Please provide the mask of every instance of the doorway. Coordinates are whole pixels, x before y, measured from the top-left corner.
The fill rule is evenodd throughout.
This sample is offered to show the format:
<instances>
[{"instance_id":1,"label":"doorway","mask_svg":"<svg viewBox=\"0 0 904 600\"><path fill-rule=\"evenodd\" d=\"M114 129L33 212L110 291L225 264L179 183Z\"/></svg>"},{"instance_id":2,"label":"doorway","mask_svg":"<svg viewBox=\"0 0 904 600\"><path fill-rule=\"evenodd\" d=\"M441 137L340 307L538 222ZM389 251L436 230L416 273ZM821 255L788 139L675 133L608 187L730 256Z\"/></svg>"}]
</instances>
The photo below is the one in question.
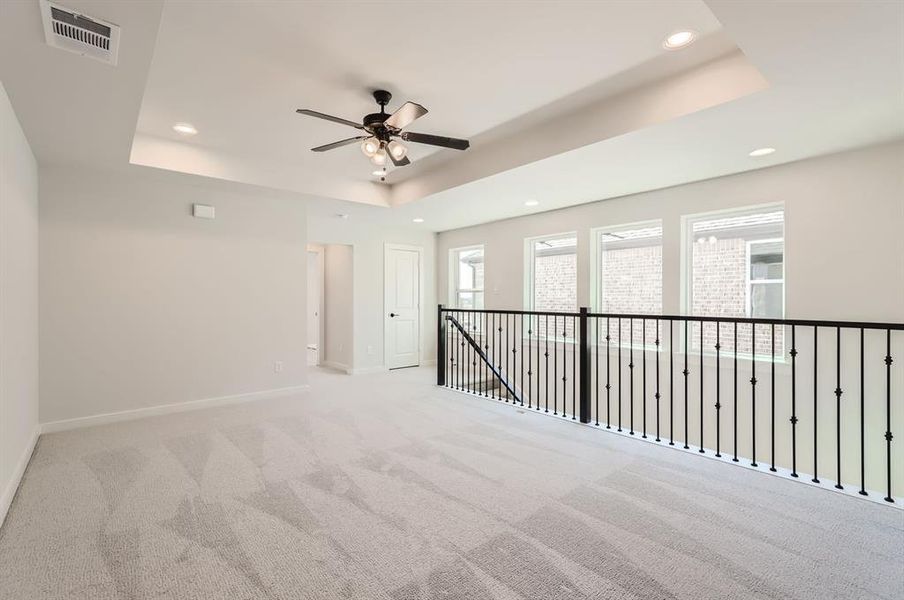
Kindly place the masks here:
<instances>
[{"instance_id":1,"label":"doorway","mask_svg":"<svg viewBox=\"0 0 904 600\"><path fill-rule=\"evenodd\" d=\"M393 244L386 244L384 250L384 352L386 367L390 369L418 366L420 362L420 317L422 290L422 264L423 248L416 246Z\"/></svg>"}]
</instances>

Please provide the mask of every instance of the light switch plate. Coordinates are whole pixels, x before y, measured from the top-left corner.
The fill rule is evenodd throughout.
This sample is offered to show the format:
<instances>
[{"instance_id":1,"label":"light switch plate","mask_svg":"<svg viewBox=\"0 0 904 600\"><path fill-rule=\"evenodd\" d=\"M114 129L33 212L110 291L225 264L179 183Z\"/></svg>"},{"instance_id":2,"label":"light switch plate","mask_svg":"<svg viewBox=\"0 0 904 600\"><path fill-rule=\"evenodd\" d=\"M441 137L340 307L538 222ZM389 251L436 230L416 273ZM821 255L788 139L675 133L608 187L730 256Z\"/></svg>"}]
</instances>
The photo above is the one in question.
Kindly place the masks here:
<instances>
[{"instance_id":1,"label":"light switch plate","mask_svg":"<svg viewBox=\"0 0 904 600\"><path fill-rule=\"evenodd\" d=\"M197 218L211 219L215 219L215 207L210 205L198 204L193 204L193 216Z\"/></svg>"}]
</instances>

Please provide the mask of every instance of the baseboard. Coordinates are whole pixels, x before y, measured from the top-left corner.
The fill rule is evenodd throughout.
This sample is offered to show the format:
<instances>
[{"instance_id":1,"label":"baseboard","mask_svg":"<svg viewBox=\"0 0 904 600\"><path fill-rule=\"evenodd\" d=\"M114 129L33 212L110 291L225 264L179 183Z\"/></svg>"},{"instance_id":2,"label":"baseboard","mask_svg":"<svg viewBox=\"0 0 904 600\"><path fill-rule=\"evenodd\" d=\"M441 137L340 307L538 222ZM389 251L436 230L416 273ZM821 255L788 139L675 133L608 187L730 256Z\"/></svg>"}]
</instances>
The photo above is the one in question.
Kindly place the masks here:
<instances>
[{"instance_id":1,"label":"baseboard","mask_svg":"<svg viewBox=\"0 0 904 600\"><path fill-rule=\"evenodd\" d=\"M40 433L50 433L149 417L236 404L279 397L301 392L308 390L310 385L305 384L296 386L252 392L234 395L203 399L116 412L56 421L40 424Z\"/></svg>"},{"instance_id":2,"label":"baseboard","mask_svg":"<svg viewBox=\"0 0 904 600\"><path fill-rule=\"evenodd\" d=\"M33 431L29 442L21 455L10 480L0 496L0 527L4 521L32 455L41 431L40 425L36 425Z\"/></svg>"},{"instance_id":3,"label":"baseboard","mask_svg":"<svg viewBox=\"0 0 904 600\"><path fill-rule=\"evenodd\" d=\"M388 371L387 367L383 365L366 367L357 368L353 368L349 374L356 375L363 375L368 374L379 373Z\"/></svg>"},{"instance_id":4,"label":"baseboard","mask_svg":"<svg viewBox=\"0 0 904 600\"><path fill-rule=\"evenodd\" d=\"M320 366L332 369L348 374L353 374L353 369L349 366L342 363L337 362L333 361L321 361L319 366Z\"/></svg>"}]
</instances>

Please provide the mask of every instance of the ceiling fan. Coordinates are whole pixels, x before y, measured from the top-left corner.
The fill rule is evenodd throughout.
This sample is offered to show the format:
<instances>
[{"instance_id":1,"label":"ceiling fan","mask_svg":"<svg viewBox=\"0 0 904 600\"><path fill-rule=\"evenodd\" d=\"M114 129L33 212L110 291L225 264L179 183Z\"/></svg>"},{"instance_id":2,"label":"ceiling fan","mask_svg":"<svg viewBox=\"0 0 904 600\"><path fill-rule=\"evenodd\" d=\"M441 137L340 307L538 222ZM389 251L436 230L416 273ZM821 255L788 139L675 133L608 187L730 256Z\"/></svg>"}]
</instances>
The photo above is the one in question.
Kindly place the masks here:
<instances>
[{"instance_id":1,"label":"ceiling fan","mask_svg":"<svg viewBox=\"0 0 904 600\"><path fill-rule=\"evenodd\" d=\"M360 124L353 121L307 109L296 109L298 113L350 126L363 131L367 134L358 136L312 148L313 152L323 152L359 142L362 151L374 165L385 168L388 159L397 167L411 164L407 156L408 148L398 140L461 150L466 150L469 146L468 140L412 132L402 131L407 126L427 113L427 109L417 103L407 102L390 115L384 110L391 98L391 94L384 90L375 90L372 95L380 107L380 112L366 115Z\"/></svg>"}]
</instances>

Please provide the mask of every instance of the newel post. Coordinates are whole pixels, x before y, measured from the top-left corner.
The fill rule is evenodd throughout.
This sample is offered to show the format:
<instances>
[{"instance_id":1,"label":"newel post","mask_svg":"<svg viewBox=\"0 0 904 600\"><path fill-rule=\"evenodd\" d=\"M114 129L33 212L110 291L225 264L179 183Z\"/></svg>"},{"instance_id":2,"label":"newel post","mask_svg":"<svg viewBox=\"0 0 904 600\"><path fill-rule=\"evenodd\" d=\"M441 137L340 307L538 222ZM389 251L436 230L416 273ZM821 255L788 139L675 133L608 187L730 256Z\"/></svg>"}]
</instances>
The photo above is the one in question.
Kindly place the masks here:
<instances>
[{"instance_id":1,"label":"newel post","mask_svg":"<svg viewBox=\"0 0 904 600\"><path fill-rule=\"evenodd\" d=\"M443 311L444 305L439 303L437 313L437 351L436 355L437 381L437 386L445 386L446 382L445 378L446 372L446 324Z\"/></svg>"},{"instance_id":2,"label":"newel post","mask_svg":"<svg viewBox=\"0 0 904 600\"><path fill-rule=\"evenodd\" d=\"M580 342L579 357L579 418L581 423L589 423L591 419L591 390L590 345L588 321L588 308L582 306L579 310L579 338Z\"/></svg>"}]
</instances>

